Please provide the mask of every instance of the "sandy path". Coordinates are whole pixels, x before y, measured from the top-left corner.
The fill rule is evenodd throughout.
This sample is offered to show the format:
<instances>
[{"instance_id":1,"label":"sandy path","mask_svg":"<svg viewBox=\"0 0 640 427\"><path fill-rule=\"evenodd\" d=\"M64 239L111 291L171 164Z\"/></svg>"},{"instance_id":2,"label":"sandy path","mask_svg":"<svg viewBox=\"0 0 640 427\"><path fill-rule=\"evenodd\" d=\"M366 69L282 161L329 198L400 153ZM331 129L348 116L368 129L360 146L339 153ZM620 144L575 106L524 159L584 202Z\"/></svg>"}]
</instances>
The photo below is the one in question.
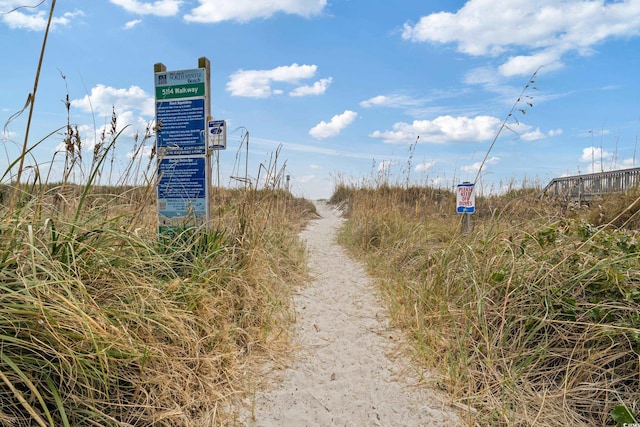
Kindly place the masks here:
<instances>
[{"instance_id":1,"label":"sandy path","mask_svg":"<svg viewBox=\"0 0 640 427\"><path fill-rule=\"evenodd\" d=\"M335 241L336 230L342 222L337 211L319 201L316 205L322 218L311 223L301 236L306 242L314 281L295 295L299 352L291 365L272 379L273 387L266 391L257 392L253 404L253 416L245 414L245 424L249 426L459 426L465 425L436 396L433 392L418 384L417 378L398 349L401 334L389 328L384 311L373 295L374 289L363 268L349 258L345 252Z\"/></svg>"}]
</instances>

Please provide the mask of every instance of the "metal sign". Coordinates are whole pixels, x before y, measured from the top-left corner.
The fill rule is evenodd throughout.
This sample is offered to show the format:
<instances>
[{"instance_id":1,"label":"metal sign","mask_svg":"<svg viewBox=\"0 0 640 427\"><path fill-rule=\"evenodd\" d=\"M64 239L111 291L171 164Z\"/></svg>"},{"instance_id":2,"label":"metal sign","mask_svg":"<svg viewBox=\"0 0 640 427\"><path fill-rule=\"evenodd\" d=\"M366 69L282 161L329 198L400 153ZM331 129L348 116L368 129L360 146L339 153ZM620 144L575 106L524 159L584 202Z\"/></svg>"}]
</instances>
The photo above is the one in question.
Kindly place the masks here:
<instances>
[{"instance_id":1,"label":"metal sign","mask_svg":"<svg viewBox=\"0 0 640 427\"><path fill-rule=\"evenodd\" d=\"M177 226L193 225L192 222L201 223L206 219L206 206L207 208L205 169L205 157L175 157L171 158L164 158L159 162L158 205L158 211L161 228Z\"/></svg>"},{"instance_id":2,"label":"metal sign","mask_svg":"<svg viewBox=\"0 0 640 427\"><path fill-rule=\"evenodd\" d=\"M200 68L174 71L167 71L163 63L154 64L154 74L156 118L156 147L158 154L158 180L157 191L159 232L174 230L190 226L199 226L207 222L209 218L208 197L209 199L210 157L207 151L208 132L206 119L209 114L209 61L205 58L200 58L198 64Z\"/></svg>"},{"instance_id":3,"label":"metal sign","mask_svg":"<svg viewBox=\"0 0 640 427\"><path fill-rule=\"evenodd\" d=\"M201 68L196 69L159 72L155 73L155 84L156 100L160 100L195 97L205 97L206 70Z\"/></svg>"},{"instance_id":4,"label":"metal sign","mask_svg":"<svg viewBox=\"0 0 640 427\"><path fill-rule=\"evenodd\" d=\"M162 101L156 102L156 122L158 123L157 144L158 151L167 156L205 155L205 101L203 97L195 99Z\"/></svg>"},{"instance_id":5,"label":"metal sign","mask_svg":"<svg viewBox=\"0 0 640 427\"><path fill-rule=\"evenodd\" d=\"M463 183L457 185L457 213L462 213L473 214L475 211L475 193L473 192L474 184L470 183Z\"/></svg>"},{"instance_id":6,"label":"metal sign","mask_svg":"<svg viewBox=\"0 0 640 427\"><path fill-rule=\"evenodd\" d=\"M223 120L213 120L208 122L208 148L211 150L226 150L226 127L226 122Z\"/></svg>"},{"instance_id":7,"label":"metal sign","mask_svg":"<svg viewBox=\"0 0 640 427\"><path fill-rule=\"evenodd\" d=\"M206 68L158 72L154 73L156 98L157 147L159 152L167 156L204 155L206 148L205 126L206 122L205 100L206 94Z\"/></svg>"}]
</instances>

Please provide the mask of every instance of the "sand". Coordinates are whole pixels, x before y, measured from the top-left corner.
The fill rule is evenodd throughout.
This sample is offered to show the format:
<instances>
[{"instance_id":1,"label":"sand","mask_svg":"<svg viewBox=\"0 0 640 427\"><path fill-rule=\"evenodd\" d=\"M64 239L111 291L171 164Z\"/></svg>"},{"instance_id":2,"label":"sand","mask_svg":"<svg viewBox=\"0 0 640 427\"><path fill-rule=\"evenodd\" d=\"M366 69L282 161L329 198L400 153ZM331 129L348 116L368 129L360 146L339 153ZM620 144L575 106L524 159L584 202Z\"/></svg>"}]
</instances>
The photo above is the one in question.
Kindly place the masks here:
<instances>
[{"instance_id":1,"label":"sand","mask_svg":"<svg viewBox=\"0 0 640 427\"><path fill-rule=\"evenodd\" d=\"M248 426L296 426L459 426L466 425L446 403L446 398L425 386L424 373L418 374L406 357L407 345L401 332L391 328L385 311L376 296L372 282L360 264L352 260L336 242L336 231L343 221L338 211L323 202L315 202L321 218L313 221L300 235L306 243L313 280L294 296L296 315L295 356L284 369L268 372L268 386L252 395L239 421Z\"/></svg>"}]
</instances>

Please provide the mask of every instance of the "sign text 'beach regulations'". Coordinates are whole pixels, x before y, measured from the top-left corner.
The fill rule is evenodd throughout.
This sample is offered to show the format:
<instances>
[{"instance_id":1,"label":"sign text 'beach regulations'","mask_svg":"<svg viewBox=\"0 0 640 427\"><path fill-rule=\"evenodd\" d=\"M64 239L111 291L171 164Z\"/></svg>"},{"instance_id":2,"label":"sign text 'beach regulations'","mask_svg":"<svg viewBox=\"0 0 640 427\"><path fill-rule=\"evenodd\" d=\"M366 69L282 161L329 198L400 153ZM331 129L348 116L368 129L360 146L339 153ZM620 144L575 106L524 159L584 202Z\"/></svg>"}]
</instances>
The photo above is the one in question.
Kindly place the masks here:
<instances>
[{"instance_id":1,"label":"sign text 'beach regulations'","mask_svg":"<svg viewBox=\"0 0 640 427\"><path fill-rule=\"evenodd\" d=\"M205 69L194 69L186 70L155 73L156 113L156 121L158 130L157 139L157 147L160 152L170 156L179 155L205 155L205 126Z\"/></svg>"}]
</instances>

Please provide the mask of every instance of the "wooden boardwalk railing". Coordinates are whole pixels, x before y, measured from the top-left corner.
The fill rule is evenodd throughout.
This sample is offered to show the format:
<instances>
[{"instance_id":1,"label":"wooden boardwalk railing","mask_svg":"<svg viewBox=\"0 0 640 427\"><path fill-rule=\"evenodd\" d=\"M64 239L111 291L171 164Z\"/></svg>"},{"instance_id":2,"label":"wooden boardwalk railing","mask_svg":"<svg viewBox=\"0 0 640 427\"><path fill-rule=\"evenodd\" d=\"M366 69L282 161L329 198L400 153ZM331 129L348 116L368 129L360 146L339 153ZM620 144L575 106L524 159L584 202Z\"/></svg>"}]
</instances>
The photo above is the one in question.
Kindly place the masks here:
<instances>
[{"instance_id":1,"label":"wooden boardwalk railing","mask_svg":"<svg viewBox=\"0 0 640 427\"><path fill-rule=\"evenodd\" d=\"M542 190L541 196L547 196L575 202L585 201L589 201L602 195L614 193L623 193L640 184L640 168L635 168L616 170L589 174L555 178Z\"/></svg>"}]
</instances>

